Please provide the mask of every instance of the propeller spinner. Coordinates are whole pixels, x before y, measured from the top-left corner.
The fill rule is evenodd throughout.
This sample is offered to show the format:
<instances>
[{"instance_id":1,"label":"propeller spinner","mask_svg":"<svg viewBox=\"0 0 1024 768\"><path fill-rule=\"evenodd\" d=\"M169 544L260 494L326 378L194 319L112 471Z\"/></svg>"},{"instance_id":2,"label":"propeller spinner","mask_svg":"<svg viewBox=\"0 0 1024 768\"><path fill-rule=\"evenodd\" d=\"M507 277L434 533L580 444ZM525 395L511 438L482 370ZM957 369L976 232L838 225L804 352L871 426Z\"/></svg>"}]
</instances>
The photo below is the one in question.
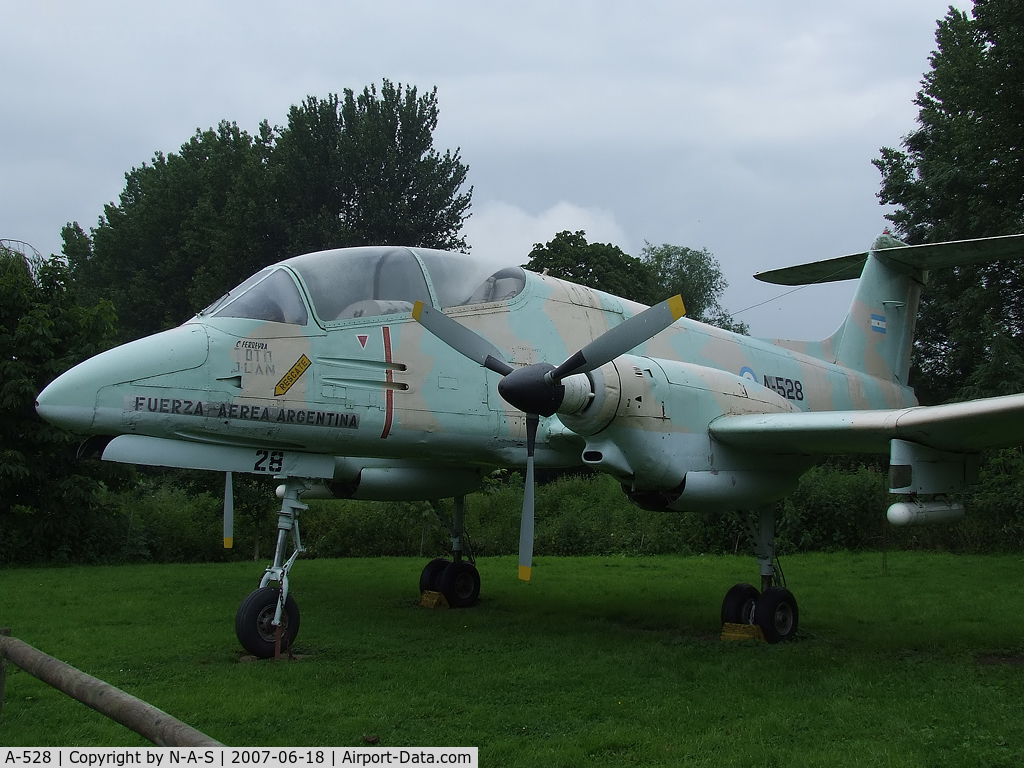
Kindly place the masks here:
<instances>
[{"instance_id":1,"label":"propeller spinner","mask_svg":"<svg viewBox=\"0 0 1024 768\"><path fill-rule=\"evenodd\" d=\"M562 413L577 413L586 406L592 395L592 384L586 374L635 348L668 327L686 313L682 298L676 295L639 313L593 340L556 367L546 361L514 369L489 341L441 312L418 301L414 306L413 317L435 336L463 355L503 377L498 385L499 394L508 403L526 414L527 440L526 476L519 545L519 579L530 581L534 533L534 454L539 417Z\"/></svg>"}]
</instances>

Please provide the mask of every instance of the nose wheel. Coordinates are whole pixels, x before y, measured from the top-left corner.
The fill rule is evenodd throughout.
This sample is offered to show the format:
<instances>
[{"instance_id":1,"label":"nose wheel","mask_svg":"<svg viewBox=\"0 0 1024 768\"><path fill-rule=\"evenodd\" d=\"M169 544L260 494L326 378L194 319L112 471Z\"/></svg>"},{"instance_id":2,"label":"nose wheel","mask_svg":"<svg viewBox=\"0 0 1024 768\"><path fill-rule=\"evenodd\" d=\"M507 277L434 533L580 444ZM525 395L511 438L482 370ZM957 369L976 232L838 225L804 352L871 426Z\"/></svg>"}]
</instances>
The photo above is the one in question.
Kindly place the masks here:
<instances>
[{"instance_id":1,"label":"nose wheel","mask_svg":"<svg viewBox=\"0 0 1024 768\"><path fill-rule=\"evenodd\" d=\"M276 656L278 627L273 624L280 597L280 590L272 587L264 587L253 591L242 602L236 614L235 628L237 637L245 650L258 658L268 658ZM280 623L280 653L285 652L291 647L298 633L300 621L300 611L294 598L290 595L285 600Z\"/></svg>"}]
</instances>

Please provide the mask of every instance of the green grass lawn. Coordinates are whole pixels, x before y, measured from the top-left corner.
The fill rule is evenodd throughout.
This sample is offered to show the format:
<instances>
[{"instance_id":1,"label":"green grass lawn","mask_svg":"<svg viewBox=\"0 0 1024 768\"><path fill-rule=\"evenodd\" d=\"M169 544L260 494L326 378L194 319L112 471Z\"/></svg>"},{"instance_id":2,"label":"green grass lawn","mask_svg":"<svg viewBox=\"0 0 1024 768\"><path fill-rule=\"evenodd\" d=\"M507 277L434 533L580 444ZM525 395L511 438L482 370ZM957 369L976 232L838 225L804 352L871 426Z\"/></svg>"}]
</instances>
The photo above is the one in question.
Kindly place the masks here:
<instances>
[{"instance_id":1,"label":"green grass lawn","mask_svg":"<svg viewBox=\"0 0 1024 768\"><path fill-rule=\"evenodd\" d=\"M517 582L514 558L482 558L483 597L477 609L435 612L417 607L418 559L300 560L293 573L293 590L303 612L295 662L244 662L233 629L233 612L261 575L258 563L0 570L0 626L10 626L15 636L178 717L228 745L363 745L365 736L377 736L383 746L479 746L481 766L749 765L1019 765L1024 753L1024 557L892 553L883 575L880 554L823 554L787 557L783 564L801 610L801 634L789 645L719 642L719 604L728 586L757 575L753 557L637 557L539 558L531 585ZM10 666L0 734L0 745L145 745L139 737Z\"/></svg>"}]
</instances>

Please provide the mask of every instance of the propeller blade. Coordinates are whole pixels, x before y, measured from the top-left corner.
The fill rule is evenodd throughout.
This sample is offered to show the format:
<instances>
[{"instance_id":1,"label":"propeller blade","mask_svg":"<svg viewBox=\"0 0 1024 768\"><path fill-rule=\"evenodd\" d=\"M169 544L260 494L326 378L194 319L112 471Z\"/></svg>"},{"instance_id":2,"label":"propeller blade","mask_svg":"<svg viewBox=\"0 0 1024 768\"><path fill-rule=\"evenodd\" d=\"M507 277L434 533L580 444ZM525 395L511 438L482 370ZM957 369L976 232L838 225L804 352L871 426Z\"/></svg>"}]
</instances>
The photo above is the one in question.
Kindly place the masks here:
<instances>
[{"instance_id":1,"label":"propeller blade","mask_svg":"<svg viewBox=\"0 0 1024 768\"><path fill-rule=\"evenodd\" d=\"M536 414L527 414L526 424L527 428L527 457L526 474L519 546L519 580L530 581L531 576L534 535L534 454L539 418Z\"/></svg>"},{"instance_id":2,"label":"propeller blade","mask_svg":"<svg viewBox=\"0 0 1024 768\"><path fill-rule=\"evenodd\" d=\"M504 359L501 353L489 342L478 334L450 318L441 312L417 300L412 311L413 318L433 334L454 349L475 362L503 376L514 370Z\"/></svg>"},{"instance_id":3,"label":"propeller blade","mask_svg":"<svg viewBox=\"0 0 1024 768\"><path fill-rule=\"evenodd\" d=\"M681 296L676 295L641 312L603 334L585 346L548 374L546 378L550 383L557 383L570 375L590 372L637 347L671 325L685 314L685 308Z\"/></svg>"},{"instance_id":4,"label":"propeller blade","mask_svg":"<svg viewBox=\"0 0 1024 768\"><path fill-rule=\"evenodd\" d=\"M225 475L224 509L223 518L223 544L224 548L233 548L233 477L232 472L228 471Z\"/></svg>"}]
</instances>

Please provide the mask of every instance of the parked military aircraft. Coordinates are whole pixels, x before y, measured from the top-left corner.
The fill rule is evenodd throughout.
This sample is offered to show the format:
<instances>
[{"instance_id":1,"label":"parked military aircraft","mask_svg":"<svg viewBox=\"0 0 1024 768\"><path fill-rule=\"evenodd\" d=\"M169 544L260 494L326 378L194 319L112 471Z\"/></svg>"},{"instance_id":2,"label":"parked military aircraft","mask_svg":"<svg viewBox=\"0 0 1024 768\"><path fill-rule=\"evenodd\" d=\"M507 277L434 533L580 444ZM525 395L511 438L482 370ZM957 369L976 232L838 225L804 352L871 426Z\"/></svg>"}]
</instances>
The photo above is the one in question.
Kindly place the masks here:
<instances>
[{"instance_id":1,"label":"parked military aircraft","mask_svg":"<svg viewBox=\"0 0 1024 768\"><path fill-rule=\"evenodd\" d=\"M454 514L445 518L454 556L427 563L419 587L441 591L453 606L471 606L479 595L481 577L464 551L463 501L495 467L527 467L520 545L520 578L531 578L534 467L589 466L618 478L627 497L642 507L670 511L747 509L761 583L729 589L722 606L722 621L758 624L770 642L789 639L798 631L798 607L776 564L772 504L795 489L799 477L822 455L837 453L890 454L892 492L904 497L888 510L894 524L956 519L963 511L947 498L971 479L979 450L1022 443L1024 395L918 408L907 380L918 299L930 268L1024 255L1024 235L909 247L883 234L868 252L762 274L758 278L787 286L860 277L850 313L835 334L820 342L753 339L684 319L678 296L649 309L605 293L512 266L496 269L480 258L419 248L364 247L305 254L268 266L181 326L100 354L63 374L38 395L37 410L46 420L89 435L79 453L112 461L228 472L245 472L279 478L278 541L273 563L237 611L236 632L245 649L264 658L294 642L301 614L289 590L289 573L302 547L298 526L303 497L435 501L452 497ZM230 501L225 516L225 545L231 545Z\"/></svg>"}]
</instances>

